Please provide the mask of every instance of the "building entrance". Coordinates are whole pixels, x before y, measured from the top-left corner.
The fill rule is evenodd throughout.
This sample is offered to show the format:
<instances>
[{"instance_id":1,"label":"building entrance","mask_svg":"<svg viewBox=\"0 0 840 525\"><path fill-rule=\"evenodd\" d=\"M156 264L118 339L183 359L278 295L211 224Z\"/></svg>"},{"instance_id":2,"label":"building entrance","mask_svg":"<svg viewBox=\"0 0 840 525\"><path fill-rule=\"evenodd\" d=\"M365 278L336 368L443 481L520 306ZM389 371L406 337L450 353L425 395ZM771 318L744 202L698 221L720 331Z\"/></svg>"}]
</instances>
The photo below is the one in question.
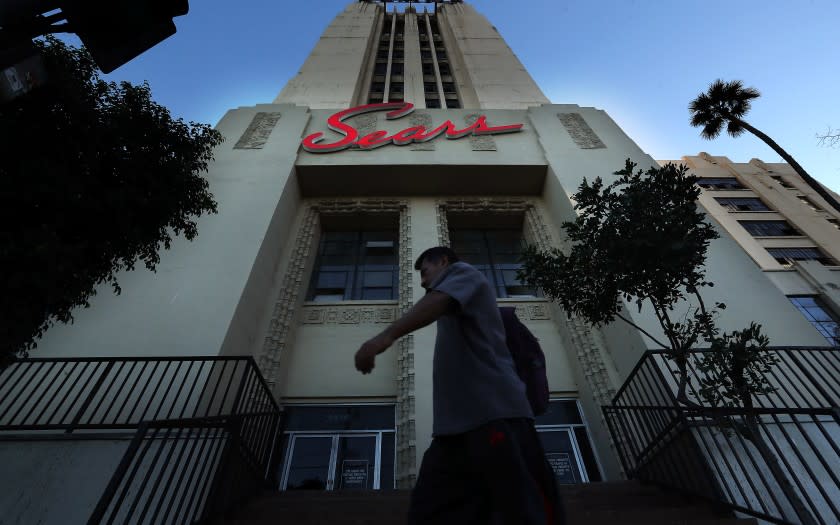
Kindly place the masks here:
<instances>
[{"instance_id":1,"label":"building entrance","mask_svg":"<svg viewBox=\"0 0 840 525\"><path fill-rule=\"evenodd\" d=\"M288 458L280 490L299 490L303 489L322 490L368 490L380 488L381 441L381 433L371 434L294 434L290 438Z\"/></svg>"},{"instance_id":2,"label":"building entrance","mask_svg":"<svg viewBox=\"0 0 840 525\"><path fill-rule=\"evenodd\" d=\"M301 405L285 407L286 417L286 428L284 433L282 467L279 473L279 490L394 490L395 441L394 405Z\"/></svg>"},{"instance_id":3,"label":"building entrance","mask_svg":"<svg viewBox=\"0 0 840 525\"><path fill-rule=\"evenodd\" d=\"M590 441L585 421L578 402L572 399L553 399L546 413L536 418L536 428L548 461L552 468L559 484L570 484L602 481L601 470Z\"/></svg>"}]
</instances>

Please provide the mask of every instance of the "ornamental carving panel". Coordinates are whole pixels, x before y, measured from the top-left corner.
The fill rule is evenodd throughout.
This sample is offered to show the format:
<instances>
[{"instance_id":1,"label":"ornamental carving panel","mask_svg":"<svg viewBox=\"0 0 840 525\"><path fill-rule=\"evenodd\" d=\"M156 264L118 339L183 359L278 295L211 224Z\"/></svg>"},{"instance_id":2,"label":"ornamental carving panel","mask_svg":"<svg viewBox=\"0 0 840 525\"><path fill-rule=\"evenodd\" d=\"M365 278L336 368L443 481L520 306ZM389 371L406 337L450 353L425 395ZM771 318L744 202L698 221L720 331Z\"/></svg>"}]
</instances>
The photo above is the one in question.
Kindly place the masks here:
<instances>
[{"instance_id":1,"label":"ornamental carving panel","mask_svg":"<svg viewBox=\"0 0 840 525\"><path fill-rule=\"evenodd\" d=\"M234 149L262 149L264 145L267 141L272 131L281 117L281 113L277 112L258 112L253 118L251 122L234 147Z\"/></svg>"},{"instance_id":2,"label":"ornamental carving panel","mask_svg":"<svg viewBox=\"0 0 840 525\"><path fill-rule=\"evenodd\" d=\"M492 136L488 135L470 135L469 139L472 151L496 151L497 149L496 143ZM470 114L465 117L465 121L468 126L474 124L481 115L479 114Z\"/></svg>"},{"instance_id":3,"label":"ornamental carving panel","mask_svg":"<svg viewBox=\"0 0 840 525\"><path fill-rule=\"evenodd\" d=\"M517 316L520 320L527 321L525 320L532 321L551 320L552 318L549 300L544 302L525 302L521 303L507 302L500 302L498 306L507 307L514 307Z\"/></svg>"},{"instance_id":4,"label":"ornamental carving panel","mask_svg":"<svg viewBox=\"0 0 840 525\"><path fill-rule=\"evenodd\" d=\"M566 130L580 149L597 149L606 148L606 146L579 113L558 113L558 117Z\"/></svg>"},{"instance_id":5,"label":"ornamental carving panel","mask_svg":"<svg viewBox=\"0 0 840 525\"><path fill-rule=\"evenodd\" d=\"M381 306L359 305L337 306L321 306L312 304L303 306L302 324L318 324L325 325L348 324L367 324L392 323L396 318L397 306Z\"/></svg>"},{"instance_id":6,"label":"ornamental carving panel","mask_svg":"<svg viewBox=\"0 0 840 525\"><path fill-rule=\"evenodd\" d=\"M417 126L422 126L428 130L432 127L432 118L430 114L426 112L414 111L409 117L410 122L412 127ZM411 150L420 151L431 151L435 150L435 145L434 141L429 141L427 142L415 142L410 145Z\"/></svg>"}]
</instances>

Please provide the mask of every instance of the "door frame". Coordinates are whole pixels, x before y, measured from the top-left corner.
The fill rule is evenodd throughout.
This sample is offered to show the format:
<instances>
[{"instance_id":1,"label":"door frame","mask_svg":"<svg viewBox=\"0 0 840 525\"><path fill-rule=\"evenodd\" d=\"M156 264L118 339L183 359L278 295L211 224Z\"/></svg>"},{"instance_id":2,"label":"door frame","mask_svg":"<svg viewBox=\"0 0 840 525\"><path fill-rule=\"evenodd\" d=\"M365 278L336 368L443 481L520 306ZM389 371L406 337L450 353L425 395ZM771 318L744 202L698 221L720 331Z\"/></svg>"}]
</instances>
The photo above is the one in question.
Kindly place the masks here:
<instances>
[{"instance_id":1,"label":"door frame","mask_svg":"<svg viewBox=\"0 0 840 525\"><path fill-rule=\"evenodd\" d=\"M328 467L326 492L335 490L335 477L337 465L338 443L342 437L375 437L374 459L375 463L373 486L371 490L379 490L381 474L381 456L382 436L383 432L394 432L389 430L383 431L357 430L332 431L331 432L319 431L291 431L285 433L288 439L284 456L284 463L279 487L279 491L287 491L288 476L292 461L295 443L298 438L332 438L332 442Z\"/></svg>"}]
</instances>

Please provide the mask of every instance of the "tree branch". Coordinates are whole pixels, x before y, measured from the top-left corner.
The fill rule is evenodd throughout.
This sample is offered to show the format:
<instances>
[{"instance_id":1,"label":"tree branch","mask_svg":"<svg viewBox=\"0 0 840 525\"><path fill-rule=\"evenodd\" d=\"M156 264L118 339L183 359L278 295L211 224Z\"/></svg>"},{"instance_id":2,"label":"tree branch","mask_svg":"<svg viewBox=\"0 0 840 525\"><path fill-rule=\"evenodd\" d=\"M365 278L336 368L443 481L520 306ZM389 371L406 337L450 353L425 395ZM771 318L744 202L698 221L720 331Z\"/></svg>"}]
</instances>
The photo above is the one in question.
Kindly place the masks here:
<instances>
[{"instance_id":1,"label":"tree branch","mask_svg":"<svg viewBox=\"0 0 840 525\"><path fill-rule=\"evenodd\" d=\"M816 137L818 140L818 145L820 146L833 147L840 146L840 129L835 130L829 127L826 133L821 135L816 133Z\"/></svg>"},{"instance_id":2,"label":"tree branch","mask_svg":"<svg viewBox=\"0 0 840 525\"><path fill-rule=\"evenodd\" d=\"M645 330L639 326L618 313L614 314L625 322L632 326L641 332L657 344L663 347L664 349L668 350L671 348L666 345L655 338L649 333Z\"/></svg>"}]
</instances>

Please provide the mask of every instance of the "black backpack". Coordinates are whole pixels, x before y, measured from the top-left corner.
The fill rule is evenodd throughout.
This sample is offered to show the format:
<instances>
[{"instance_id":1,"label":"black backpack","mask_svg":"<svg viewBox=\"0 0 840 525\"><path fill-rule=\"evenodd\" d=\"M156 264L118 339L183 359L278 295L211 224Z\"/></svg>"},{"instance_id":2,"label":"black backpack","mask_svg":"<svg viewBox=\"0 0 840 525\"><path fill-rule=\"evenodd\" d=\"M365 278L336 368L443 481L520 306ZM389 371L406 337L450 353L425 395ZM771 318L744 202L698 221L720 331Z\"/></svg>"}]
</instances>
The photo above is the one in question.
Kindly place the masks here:
<instances>
[{"instance_id":1,"label":"black backpack","mask_svg":"<svg viewBox=\"0 0 840 525\"><path fill-rule=\"evenodd\" d=\"M527 397L535 415L541 415L547 410L549 403L549 390L547 376L545 356L536 338L526 326L516 316L514 307L499 307L506 334L506 342L516 367L518 375L525 385Z\"/></svg>"}]
</instances>

